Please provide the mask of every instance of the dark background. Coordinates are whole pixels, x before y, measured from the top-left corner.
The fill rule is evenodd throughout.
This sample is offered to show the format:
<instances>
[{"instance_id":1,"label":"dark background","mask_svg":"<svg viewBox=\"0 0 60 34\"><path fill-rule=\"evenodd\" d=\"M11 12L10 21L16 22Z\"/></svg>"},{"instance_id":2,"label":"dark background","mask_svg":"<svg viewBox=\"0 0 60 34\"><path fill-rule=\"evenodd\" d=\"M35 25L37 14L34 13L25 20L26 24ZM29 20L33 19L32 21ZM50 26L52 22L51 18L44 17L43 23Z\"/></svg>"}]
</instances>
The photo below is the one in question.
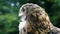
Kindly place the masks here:
<instances>
[{"instance_id":1,"label":"dark background","mask_svg":"<svg viewBox=\"0 0 60 34\"><path fill-rule=\"evenodd\" d=\"M22 5L26 3L33 3L37 4L45 9L49 16L51 21L53 24L55 26L60 28L60 0L0 0L0 34L18 34L19 33L18 30L18 26L19 22L18 21L18 17L19 9L21 6Z\"/></svg>"}]
</instances>

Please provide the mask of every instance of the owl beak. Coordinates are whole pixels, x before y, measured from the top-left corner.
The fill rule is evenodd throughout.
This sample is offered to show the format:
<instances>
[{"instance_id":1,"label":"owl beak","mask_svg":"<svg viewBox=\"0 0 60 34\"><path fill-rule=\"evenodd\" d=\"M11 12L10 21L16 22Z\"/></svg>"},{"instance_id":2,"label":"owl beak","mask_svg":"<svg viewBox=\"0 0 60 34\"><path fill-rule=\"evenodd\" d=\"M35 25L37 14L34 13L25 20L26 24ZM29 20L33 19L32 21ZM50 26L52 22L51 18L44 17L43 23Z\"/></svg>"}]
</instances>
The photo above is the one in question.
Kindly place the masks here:
<instances>
[{"instance_id":1,"label":"owl beak","mask_svg":"<svg viewBox=\"0 0 60 34\"><path fill-rule=\"evenodd\" d=\"M23 14L24 13L19 13L18 16L22 16Z\"/></svg>"}]
</instances>

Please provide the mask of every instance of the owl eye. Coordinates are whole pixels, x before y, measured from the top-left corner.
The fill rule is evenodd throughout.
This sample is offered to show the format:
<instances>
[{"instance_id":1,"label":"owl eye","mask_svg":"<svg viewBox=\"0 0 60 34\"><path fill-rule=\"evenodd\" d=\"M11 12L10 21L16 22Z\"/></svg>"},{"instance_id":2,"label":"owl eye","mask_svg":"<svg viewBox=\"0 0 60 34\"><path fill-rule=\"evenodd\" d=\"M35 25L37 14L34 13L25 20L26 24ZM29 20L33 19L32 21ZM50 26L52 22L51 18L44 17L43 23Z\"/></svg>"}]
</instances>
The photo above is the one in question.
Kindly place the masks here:
<instances>
[{"instance_id":1,"label":"owl eye","mask_svg":"<svg viewBox=\"0 0 60 34\"><path fill-rule=\"evenodd\" d=\"M22 9L23 13L25 10L23 7Z\"/></svg>"}]
</instances>

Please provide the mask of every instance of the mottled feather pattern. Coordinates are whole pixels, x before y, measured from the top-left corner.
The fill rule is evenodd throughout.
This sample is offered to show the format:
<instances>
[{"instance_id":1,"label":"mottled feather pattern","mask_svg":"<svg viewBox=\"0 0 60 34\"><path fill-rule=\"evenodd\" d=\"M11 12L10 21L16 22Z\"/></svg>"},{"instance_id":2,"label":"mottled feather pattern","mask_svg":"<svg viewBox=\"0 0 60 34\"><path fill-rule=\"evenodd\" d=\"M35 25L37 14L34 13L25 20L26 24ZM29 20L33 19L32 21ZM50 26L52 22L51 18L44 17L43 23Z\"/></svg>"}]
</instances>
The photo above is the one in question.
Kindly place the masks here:
<instances>
[{"instance_id":1,"label":"mottled feather pattern","mask_svg":"<svg viewBox=\"0 0 60 34\"><path fill-rule=\"evenodd\" d=\"M43 8L36 4L31 3L27 3L23 5L22 5L19 11L19 15L18 15L21 19L20 18L21 22L18 23L20 23L19 26L19 34L60 34L60 29L54 26L53 25L49 19L49 17L45 10Z\"/></svg>"}]
</instances>

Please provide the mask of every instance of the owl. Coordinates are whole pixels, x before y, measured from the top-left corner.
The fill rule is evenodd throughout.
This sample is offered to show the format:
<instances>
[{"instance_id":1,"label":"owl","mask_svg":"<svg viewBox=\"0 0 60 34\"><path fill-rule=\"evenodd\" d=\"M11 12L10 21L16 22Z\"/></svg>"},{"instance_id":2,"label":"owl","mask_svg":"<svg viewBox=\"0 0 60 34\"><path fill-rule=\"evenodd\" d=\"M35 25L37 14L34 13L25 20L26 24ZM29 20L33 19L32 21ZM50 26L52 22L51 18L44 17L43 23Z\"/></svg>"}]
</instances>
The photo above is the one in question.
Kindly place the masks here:
<instances>
[{"instance_id":1,"label":"owl","mask_svg":"<svg viewBox=\"0 0 60 34\"><path fill-rule=\"evenodd\" d=\"M19 25L19 34L60 34L60 29L54 26L53 25L49 19L49 17L45 10L40 6L36 4L30 3L25 3L27 4L22 5L20 9L19 10L19 15L18 15L20 18L19 22L20 20Z\"/></svg>"}]
</instances>

